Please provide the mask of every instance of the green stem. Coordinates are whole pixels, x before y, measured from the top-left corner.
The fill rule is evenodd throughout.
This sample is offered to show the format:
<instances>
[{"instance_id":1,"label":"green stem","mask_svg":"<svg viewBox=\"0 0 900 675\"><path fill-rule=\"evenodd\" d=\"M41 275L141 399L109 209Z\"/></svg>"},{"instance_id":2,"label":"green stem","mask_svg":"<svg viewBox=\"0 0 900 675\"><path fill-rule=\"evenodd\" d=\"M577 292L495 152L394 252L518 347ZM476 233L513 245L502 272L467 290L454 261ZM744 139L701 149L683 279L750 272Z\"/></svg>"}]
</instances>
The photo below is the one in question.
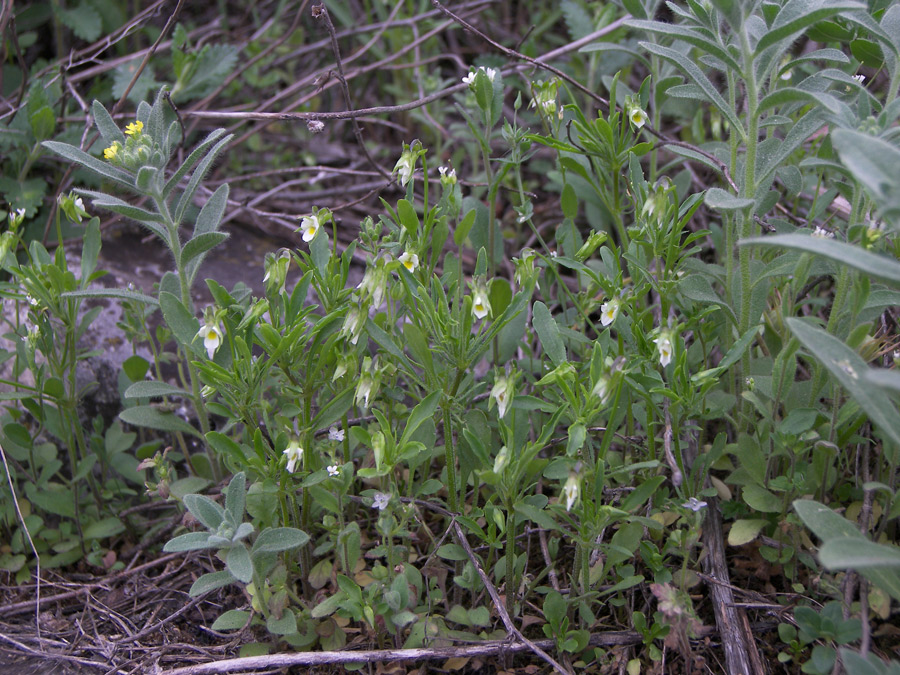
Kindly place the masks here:
<instances>
[{"instance_id":1,"label":"green stem","mask_svg":"<svg viewBox=\"0 0 900 675\"><path fill-rule=\"evenodd\" d=\"M456 455L454 446L450 411L449 407L452 400L452 395L442 404L443 412L443 428L445 448L445 461L447 473L449 505L452 512L458 513L459 506L457 482L456 463Z\"/></svg>"},{"instance_id":2,"label":"green stem","mask_svg":"<svg viewBox=\"0 0 900 675\"><path fill-rule=\"evenodd\" d=\"M511 499L506 499L506 551L505 555L506 561L506 570L505 574L506 590L506 609L510 617L515 616L515 594L516 590L515 577L515 559L516 555L515 548L515 529L516 518L513 505Z\"/></svg>"}]
</instances>

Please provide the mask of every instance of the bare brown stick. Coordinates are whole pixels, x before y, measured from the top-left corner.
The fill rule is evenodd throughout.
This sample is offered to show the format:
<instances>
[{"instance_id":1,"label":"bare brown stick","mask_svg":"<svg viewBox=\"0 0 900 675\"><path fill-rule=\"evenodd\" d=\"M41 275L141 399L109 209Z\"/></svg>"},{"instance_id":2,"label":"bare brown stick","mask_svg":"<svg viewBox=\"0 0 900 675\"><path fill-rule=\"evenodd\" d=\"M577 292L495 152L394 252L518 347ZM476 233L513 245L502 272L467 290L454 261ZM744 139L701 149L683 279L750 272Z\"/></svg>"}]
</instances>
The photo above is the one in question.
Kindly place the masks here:
<instances>
[{"instance_id":1,"label":"bare brown stick","mask_svg":"<svg viewBox=\"0 0 900 675\"><path fill-rule=\"evenodd\" d=\"M445 7L437 0L432 0L432 4L439 10L461 26L483 40L508 57L529 63L539 68L550 72L559 77L578 89L604 107L609 108L610 102L599 95L564 72L555 67L511 49L500 44L479 30L475 26Z\"/></svg>"},{"instance_id":2,"label":"bare brown stick","mask_svg":"<svg viewBox=\"0 0 900 675\"><path fill-rule=\"evenodd\" d=\"M702 561L703 572L716 581L712 583L707 583L726 660L727 672L735 674L753 675L765 675L757 653L755 660L750 658L750 651L756 651L756 646L744 613L734 606L734 598L730 587L728 567L725 559L722 516L716 498L708 498L707 516L703 526L703 541L707 552Z\"/></svg>"},{"instance_id":3,"label":"bare brown stick","mask_svg":"<svg viewBox=\"0 0 900 675\"><path fill-rule=\"evenodd\" d=\"M324 3L313 6L313 16L323 22L330 36L331 46L336 64L338 77L348 110L352 109L352 103L351 94L345 76L339 45L337 41L336 32L328 11ZM371 155L362 137L362 131L357 118L353 117L351 121L353 129L357 142L370 164L389 181L390 175Z\"/></svg>"},{"instance_id":4,"label":"bare brown stick","mask_svg":"<svg viewBox=\"0 0 900 675\"><path fill-rule=\"evenodd\" d=\"M569 671L560 664L536 644L524 636L514 624L506 609L505 603L500 597L498 592L484 570L479 560L472 549L459 523L454 518L453 527L457 540L466 552L472 564L482 581L495 606L508 633L513 636L562 675L570 675ZM515 591L508 582L507 594Z\"/></svg>"},{"instance_id":5,"label":"bare brown stick","mask_svg":"<svg viewBox=\"0 0 900 675\"><path fill-rule=\"evenodd\" d=\"M191 111L184 113L193 117L226 120L255 120L274 121L283 120L287 121L296 120L331 120L352 119L372 115L387 114L412 110L450 95L468 89L468 84L458 84L422 98L407 103L391 106L380 106L355 110L324 112L237 112Z\"/></svg>"},{"instance_id":6,"label":"bare brown stick","mask_svg":"<svg viewBox=\"0 0 900 675\"><path fill-rule=\"evenodd\" d=\"M238 658L182 667L160 673L160 675L209 675L239 671L248 671L295 666L307 666L348 663L373 663L397 661L419 661L519 653L529 651L529 646L505 641L490 641L477 644L457 647L384 650L309 652ZM641 644L643 637L635 631L611 631L592 635L588 645L602 647L625 646ZM752 628L756 632L771 631L778 625L776 621L756 623ZM717 632L714 627L705 627L698 631L698 640L715 636ZM532 643L543 649L554 649L556 640L544 639Z\"/></svg>"}]
</instances>

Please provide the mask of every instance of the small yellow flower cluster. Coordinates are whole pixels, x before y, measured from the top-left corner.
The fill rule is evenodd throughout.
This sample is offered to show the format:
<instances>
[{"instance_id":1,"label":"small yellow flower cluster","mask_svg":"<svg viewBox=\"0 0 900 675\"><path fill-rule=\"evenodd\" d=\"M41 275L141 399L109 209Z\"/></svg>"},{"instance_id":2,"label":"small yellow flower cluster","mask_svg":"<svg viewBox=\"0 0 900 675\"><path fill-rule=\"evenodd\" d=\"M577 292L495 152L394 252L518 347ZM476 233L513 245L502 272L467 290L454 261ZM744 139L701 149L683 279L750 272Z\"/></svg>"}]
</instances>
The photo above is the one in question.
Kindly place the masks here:
<instances>
[{"instance_id":1,"label":"small yellow flower cluster","mask_svg":"<svg viewBox=\"0 0 900 675\"><path fill-rule=\"evenodd\" d=\"M144 124L140 119L127 124L124 132L127 137L124 144L117 140L103 150L103 157L113 165L120 166L133 171L145 165L150 158L152 145L151 137L143 133Z\"/></svg>"}]
</instances>

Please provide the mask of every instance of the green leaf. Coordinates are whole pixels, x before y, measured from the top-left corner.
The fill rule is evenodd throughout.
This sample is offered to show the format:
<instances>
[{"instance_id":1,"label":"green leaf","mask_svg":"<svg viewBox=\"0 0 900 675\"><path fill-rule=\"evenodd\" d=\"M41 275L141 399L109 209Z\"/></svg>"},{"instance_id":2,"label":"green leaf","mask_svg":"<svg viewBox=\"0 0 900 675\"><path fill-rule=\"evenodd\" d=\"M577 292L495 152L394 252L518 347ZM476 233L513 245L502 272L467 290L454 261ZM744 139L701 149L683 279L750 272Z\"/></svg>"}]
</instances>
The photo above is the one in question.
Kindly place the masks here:
<instances>
[{"instance_id":1,"label":"green leaf","mask_svg":"<svg viewBox=\"0 0 900 675\"><path fill-rule=\"evenodd\" d=\"M170 484L169 488L171 496L181 501L186 495L197 492L206 488L211 483L208 479L197 476L189 476L175 481Z\"/></svg>"},{"instance_id":2,"label":"green leaf","mask_svg":"<svg viewBox=\"0 0 900 675\"><path fill-rule=\"evenodd\" d=\"M194 597L232 584L237 581L232 574L226 570L204 574L194 581L189 591L189 596Z\"/></svg>"},{"instance_id":3,"label":"green leaf","mask_svg":"<svg viewBox=\"0 0 900 675\"><path fill-rule=\"evenodd\" d=\"M229 235L225 232L205 232L196 235L186 243L182 251L182 263L186 265L193 261L194 259L205 255L209 251L227 239Z\"/></svg>"},{"instance_id":4,"label":"green leaf","mask_svg":"<svg viewBox=\"0 0 900 675\"><path fill-rule=\"evenodd\" d=\"M453 239L455 244L459 247L464 243L472 227L475 223L477 215L477 210L473 208L465 214L465 215L455 228Z\"/></svg>"},{"instance_id":5,"label":"green leaf","mask_svg":"<svg viewBox=\"0 0 900 675\"><path fill-rule=\"evenodd\" d=\"M867 369L863 376L864 380L878 387L891 390L896 392L900 392L900 372L895 370L873 369Z\"/></svg>"},{"instance_id":6,"label":"green leaf","mask_svg":"<svg viewBox=\"0 0 900 675\"><path fill-rule=\"evenodd\" d=\"M199 187L200 183L216 159L218 155L231 140L233 135L229 134L217 142L207 153L199 163L193 172L184 191L178 201L174 211L174 223L180 224L188 207L192 202L194 195Z\"/></svg>"},{"instance_id":7,"label":"green leaf","mask_svg":"<svg viewBox=\"0 0 900 675\"><path fill-rule=\"evenodd\" d=\"M408 419L406 427L400 440L398 446L402 447L411 439L413 435L422 424L433 417L437 409L440 399L444 392L439 390L433 392L415 406Z\"/></svg>"},{"instance_id":8,"label":"green leaf","mask_svg":"<svg viewBox=\"0 0 900 675\"><path fill-rule=\"evenodd\" d=\"M152 96L152 92L159 88L161 83L156 81L152 65L148 63L141 72L132 86L127 97L132 103L139 105ZM126 92L134 79L142 62L142 58L133 58L117 67L113 72L113 81L112 92L114 99L120 99L124 97ZM146 122L146 118L141 120Z\"/></svg>"},{"instance_id":9,"label":"green leaf","mask_svg":"<svg viewBox=\"0 0 900 675\"><path fill-rule=\"evenodd\" d=\"M249 553L247 549L244 545L239 544L229 549L226 555L225 560L226 567L237 580L246 583L250 583L253 578L253 564Z\"/></svg>"},{"instance_id":10,"label":"green leaf","mask_svg":"<svg viewBox=\"0 0 900 675\"><path fill-rule=\"evenodd\" d=\"M175 537L168 541L162 549L166 552L184 552L205 549L215 546L209 543L210 533L206 532L192 532Z\"/></svg>"},{"instance_id":11,"label":"green leaf","mask_svg":"<svg viewBox=\"0 0 900 675\"><path fill-rule=\"evenodd\" d=\"M696 84L701 88L710 102L715 105L731 125L735 132L743 136L745 131L739 119L729 105L706 76L694 62L685 55L675 49L648 42L641 42L640 46L648 51L669 61L678 67Z\"/></svg>"},{"instance_id":12,"label":"green leaf","mask_svg":"<svg viewBox=\"0 0 900 675\"><path fill-rule=\"evenodd\" d=\"M93 42L99 38L102 32L103 24L101 16L88 2L82 1L77 7L69 9L62 7L56 3L52 5L55 14L61 23L70 28L76 36L87 42Z\"/></svg>"},{"instance_id":13,"label":"green leaf","mask_svg":"<svg viewBox=\"0 0 900 675\"><path fill-rule=\"evenodd\" d=\"M716 57L735 71L740 72L742 68L728 51L699 31L678 24L653 21L637 20L631 19L624 23L636 29L667 35L699 48Z\"/></svg>"},{"instance_id":14,"label":"green leaf","mask_svg":"<svg viewBox=\"0 0 900 675\"><path fill-rule=\"evenodd\" d=\"M297 633L297 620L293 612L290 608L285 608L281 617L277 618L273 615L268 616L266 627L270 634L277 635L292 635Z\"/></svg>"},{"instance_id":15,"label":"green leaf","mask_svg":"<svg viewBox=\"0 0 900 675\"><path fill-rule=\"evenodd\" d=\"M161 291L159 300L164 319L178 341L191 351L196 351L191 347L199 330L199 322L174 294L167 291Z\"/></svg>"},{"instance_id":16,"label":"green leaf","mask_svg":"<svg viewBox=\"0 0 900 675\"><path fill-rule=\"evenodd\" d=\"M225 494L225 509L231 516L232 522L240 524L243 519L246 494L246 478L245 473L241 472L233 476L226 489Z\"/></svg>"},{"instance_id":17,"label":"green leaf","mask_svg":"<svg viewBox=\"0 0 900 675\"><path fill-rule=\"evenodd\" d=\"M59 298L92 298L96 299L103 298L116 298L125 300L136 301L145 304L154 306L158 306L158 299L136 291L132 291L125 289L87 289L84 290L61 293Z\"/></svg>"},{"instance_id":18,"label":"green leaf","mask_svg":"<svg viewBox=\"0 0 900 675\"><path fill-rule=\"evenodd\" d=\"M780 41L791 37L816 23L836 14L845 11L857 10L866 11L866 5L846 0L790 0L781 9L771 25L756 45L756 56L764 50Z\"/></svg>"},{"instance_id":19,"label":"green leaf","mask_svg":"<svg viewBox=\"0 0 900 675\"><path fill-rule=\"evenodd\" d=\"M184 496L183 501L186 508L206 527L212 531L216 531L225 520L225 511L223 507L208 497L197 494L189 494Z\"/></svg>"},{"instance_id":20,"label":"green leaf","mask_svg":"<svg viewBox=\"0 0 900 675\"><path fill-rule=\"evenodd\" d=\"M254 557L257 553L266 552L279 552L299 548L305 545L309 540L309 535L299 529L288 527L283 527L279 528L270 528L262 531L256 540L253 546L253 551Z\"/></svg>"},{"instance_id":21,"label":"green leaf","mask_svg":"<svg viewBox=\"0 0 900 675\"><path fill-rule=\"evenodd\" d=\"M578 211L578 199L575 191L570 183L565 183L562 190L561 197L561 205L564 217L573 220L577 217Z\"/></svg>"},{"instance_id":22,"label":"green leaf","mask_svg":"<svg viewBox=\"0 0 900 675\"><path fill-rule=\"evenodd\" d=\"M121 518L117 516L112 516L92 523L83 529L82 533L85 540L104 539L115 536L125 530L125 525Z\"/></svg>"},{"instance_id":23,"label":"green leaf","mask_svg":"<svg viewBox=\"0 0 900 675\"><path fill-rule=\"evenodd\" d=\"M207 45L198 53L189 77L184 83L179 82L173 90L172 95L175 100L181 102L199 98L205 96L221 85L234 68L238 58L240 50L230 45Z\"/></svg>"},{"instance_id":24,"label":"green leaf","mask_svg":"<svg viewBox=\"0 0 900 675\"><path fill-rule=\"evenodd\" d=\"M900 548L882 545L859 537L839 537L826 540L819 552L819 559L827 569L845 569L850 568L858 570L871 567L888 567L900 569Z\"/></svg>"},{"instance_id":25,"label":"green leaf","mask_svg":"<svg viewBox=\"0 0 900 675\"><path fill-rule=\"evenodd\" d=\"M690 300L707 305L711 304L721 307L727 311L731 319L736 323L736 318L730 305L721 298L714 290L709 281L705 276L698 274L694 274L683 277L678 283L678 289L680 293Z\"/></svg>"},{"instance_id":26,"label":"green leaf","mask_svg":"<svg viewBox=\"0 0 900 675\"><path fill-rule=\"evenodd\" d=\"M740 240L739 245L754 246L764 246L795 249L819 255L843 263L877 278L900 283L900 262L887 257L870 252L858 246L827 238L798 234L784 234Z\"/></svg>"},{"instance_id":27,"label":"green leaf","mask_svg":"<svg viewBox=\"0 0 900 675\"><path fill-rule=\"evenodd\" d=\"M95 157L71 145L55 141L43 141L42 146L71 161L86 167L116 183L133 190L133 177L129 173Z\"/></svg>"},{"instance_id":28,"label":"green leaf","mask_svg":"<svg viewBox=\"0 0 900 675\"><path fill-rule=\"evenodd\" d=\"M659 488L665 480L665 476L657 476L646 481L632 491L622 502L620 507L623 511L632 512L641 507Z\"/></svg>"},{"instance_id":29,"label":"green leaf","mask_svg":"<svg viewBox=\"0 0 900 675\"><path fill-rule=\"evenodd\" d=\"M464 549L457 544L445 544L437 549L437 555L445 560L458 561L469 560L468 555Z\"/></svg>"},{"instance_id":30,"label":"green leaf","mask_svg":"<svg viewBox=\"0 0 900 675\"><path fill-rule=\"evenodd\" d=\"M819 539L826 541L832 538L852 536L860 539L864 538L857 528L849 521L824 504L811 500L797 500L793 502L793 506L798 515L804 523Z\"/></svg>"},{"instance_id":31,"label":"green leaf","mask_svg":"<svg viewBox=\"0 0 900 675\"><path fill-rule=\"evenodd\" d=\"M416 237L420 224L418 216L412 204L407 199L400 199L397 204L397 214L401 224L411 237Z\"/></svg>"},{"instance_id":32,"label":"green leaf","mask_svg":"<svg viewBox=\"0 0 900 675\"><path fill-rule=\"evenodd\" d=\"M310 426L314 428L326 428L338 421L347 410L351 407L355 391L353 387L350 387L338 395L328 400L313 419Z\"/></svg>"},{"instance_id":33,"label":"green leaf","mask_svg":"<svg viewBox=\"0 0 900 675\"><path fill-rule=\"evenodd\" d=\"M860 375L864 375L869 368L859 355L834 336L797 318L787 318L786 322L789 328L800 341L829 371L848 392L877 427L895 443L900 445L900 424L896 407L878 390L873 390Z\"/></svg>"},{"instance_id":34,"label":"green leaf","mask_svg":"<svg viewBox=\"0 0 900 675\"><path fill-rule=\"evenodd\" d=\"M548 512L534 506L523 501L518 501L514 506L515 512L525 519L533 522L537 524L541 527L550 530L558 530L559 526Z\"/></svg>"},{"instance_id":35,"label":"green leaf","mask_svg":"<svg viewBox=\"0 0 900 675\"><path fill-rule=\"evenodd\" d=\"M764 488L754 484L743 486L743 499L747 505L756 511L764 513L780 513L782 509L782 500L772 493Z\"/></svg>"},{"instance_id":36,"label":"green leaf","mask_svg":"<svg viewBox=\"0 0 900 675\"><path fill-rule=\"evenodd\" d=\"M56 125L56 118L52 109L48 106L42 106L30 114L29 120L33 135L38 142L49 138L53 136Z\"/></svg>"},{"instance_id":37,"label":"green leaf","mask_svg":"<svg viewBox=\"0 0 900 675\"><path fill-rule=\"evenodd\" d=\"M180 167L175 172L166 184L162 196L167 197L175 187L179 184L181 180L200 159L213 144L218 139L225 133L224 129L219 128L211 132L188 156Z\"/></svg>"},{"instance_id":38,"label":"green leaf","mask_svg":"<svg viewBox=\"0 0 900 675\"><path fill-rule=\"evenodd\" d=\"M221 631L228 631L239 630L246 626L252 615L251 612L244 610L228 610L218 617L215 622L211 625L212 630Z\"/></svg>"},{"instance_id":39,"label":"green leaf","mask_svg":"<svg viewBox=\"0 0 900 675\"><path fill-rule=\"evenodd\" d=\"M720 188L710 188L706 193L704 202L711 208L721 211L738 211L752 207L755 203L753 199L740 198Z\"/></svg>"},{"instance_id":40,"label":"green leaf","mask_svg":"<svg viewBox=\"0 0 900 675\"><path fill-rule=\"evenodd\" d=\"M897 205L898 196L897 191L900 182L895 168L900 165L900 148L884 140L865 133L849 129L836 129L831 136L833 146L842 161L850 170L856 179L881 202L893 201L893 206Z\"/></svg>"},{"instance_id":41,"label":"green leaf","mask_svg":"<svg viewBox=\"0 0 900 675\"><path fill-rule=\"evenodd\" d=\"M144 398L170 396L190 396L189 392L164 382L154 381L138 381L128 387L124 393L124 398Z\"/></svg>"},{"instance_id":42,"label":"green leaf","mask_svg":"<svg viewBox=\"0 0 900 675\"><path fill-rule=\"evenodd\" d=\"M229 185L223 184L212 194L204 205L197 217L194 230L194 236L206 233L211 233L217 231L217 229L227 206L227 202L229 194Z\"/></svg>"},{"instance_id":43,"label":"green leaf","mask_svg":"<svg viewBox=\"0 0 900 675\"><path fill-rule=\"evenodd\" d=\"M105 209L123 215L136 221L151 230L154 234L165 242L169 240L164 226L159 225L165 221L159 213L150 211L134 206L119 198L99 192L79 189L78 193L90 198L94 207Z\"/></svg>"},{"instance_id":44,"label":"green leaf","mask_svg":"<svg viewBox=\"0 0 900 675\"><path fill-rule=\"evenodd\" d=\"M200 433L187 422L170 412L164 412L151 405L135 406L124 410L119 413L119 419L126 423L136 426L164 431L185 433L199 437Z\"/></svg>"},{"instance_id":45,"label":"green leaf","mask_svg":"<svg viewBox=\"0 0 900 675\"><path fill-rule=\"evenodd\" d=\"M123 132L115 122L105 107L98 100L94 100L92 106L92 113L95 124L103 139L105 145L109 146L117 141L124 145L126 138Z\"/></svg>"},{"instance_id":46,"label":"green leaf","mask_svg":"<svg viewBox=\"0 0 900 675\"><path fill-rule=\"evenodd\" d=\"M900 549L878 544L869 540L855 536L830 538L824 543L819 552L819 560L827 569L854 569L896 600L900 600Z\"/></svg>"},{"instance_id":47,"label":"green leaf","mask_svg":"<svg viewBox=\"0 0 900 675\"><path fill-rule=\"evenodd\" d=\"M732 546L740 546L749 543L755 539L764 526L768 524L768 521L764 519L740 519L735 521L732 525L728 535L728 544Z\"/></svg>"},{"instance_id":48,"label":"green leaf","mask_svg":"<svg viewBox=\"0 0 900 675\"><path fill-rule=\"evenodd\" d=\"M567 361L565 347L560 335L558 325L545 304L540 301L536 301L533 306L533 317L532 322L543 348L556 367Z\"/></svg>"}]
</instances>

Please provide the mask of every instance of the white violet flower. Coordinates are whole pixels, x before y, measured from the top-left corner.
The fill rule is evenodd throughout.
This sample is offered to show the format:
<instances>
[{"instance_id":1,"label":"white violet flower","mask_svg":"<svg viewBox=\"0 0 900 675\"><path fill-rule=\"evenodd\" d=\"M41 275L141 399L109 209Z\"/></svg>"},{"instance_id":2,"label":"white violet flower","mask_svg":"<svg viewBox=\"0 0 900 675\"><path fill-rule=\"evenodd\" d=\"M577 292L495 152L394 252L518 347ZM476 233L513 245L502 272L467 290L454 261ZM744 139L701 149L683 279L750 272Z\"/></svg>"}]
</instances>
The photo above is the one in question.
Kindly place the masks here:
<instances>
[{"instance_id":1,"label":"white violet flower","mask_svg":"<svg viewBox=\"0 0 900 675\"><path fill-rule=\"evenodd\" d=\"M302 238L304 242L311 242L316 236L319 230L321 224L317 215L312 215L302 217L300 229L302 232Z\"/></svg>"},{"instance_id":2,"label":"white violet flower","mask_svg":"<svg viewBox=\"0 0 900 675\"><path fill-rule=\"evenodd\" d=\"M671 362L673 353L673 347L671 338L668 332L662 332L654 341L657 347L661 366L666 367Z\"/></svg>"},{"instance_id":3,"label":"white violet flower","mask_svg":"<svg viewBox=\"0 0 900 675\"><path fill-rule=\"evenodd\" d=\"M479 290L474 294L473 303L473 313L476 319L484 319L489 313L491 308L485 290Z\"/></svg>"},{"instance_id":4,"label":"white violet flower","mask_svg":"<svg viewBox=\"0 0 900 675\"><path fill-rule=\"evenodd\" d=\"M497 72L494 68L479 66L479 68L471 70L467 75L462 78L462 82L466 84L470 87L474 86L475 78L478 70L482 70L491 82L494 82Z\"/></svg>"},{"instance_id":5,"label":"white violet flower","mask_svg":"<svg viewBox=\"0 0 900 675\"><path fill-rule=\"evenodd\" d=\"M811 236L822 238L831 239L835 238L835 234L825 229L820 226L816 226Z\"/></svg>"},{"instance_id":6,"label":"white violet flower","mask_svg":"<svg viewBox=\"0 0 900 675\"><path fill-rule=\"evenodd\" d=\"M577 501L579 494L579 479L576 473L570 473L566 483L563 489L563 494L566 499L566 510L570 511L572 507Z\"/></svg>"},{"instance_id":7,"label":"white violet flower","mask_svg":"<svg viewBox=\"0 0 900 675\"><path fill-rule=\"evenodd\" d=\"M449 185L453 185L457 183L457 178L455 169L450 167L445 166L441 166L438 168L440 175L440 179L442 184Z\"/></svg>"},{"instance_id":8,"label":"white violet flower","mask_svg":"<svg viewBox=\"0 0 900 675\"><path fill-rule=\"evenodd\" d=\"M341 471L340 466L336 464L327 466L327 471L329 476L336 477L340 475Z\"/></svg>"},{"instance_id":9,"label":"white violet flower","mask_svg":"<svg viewBox=\"0 0 900 675\"><path fill-rule=\"evenodd\" d=\"M617 317L620 307L620 300L616 298L612 298L601 305L601 324L604 326L608 326L612 324Z\"/></svg>"},{"instance_id":10,"label":"white violet flower","mask_svg":"<svg viewBox=\"0 0 900 675\"><path fill-rule=\"evenodd\" d=\"M503 418L507 411L513 395L513 379L510 377L498 377L495 382L490 394L497 404L499 418Z\"/></svg>"},{"instance_id":11,"label":"white violet flower","mask_svg":"<svg viewBox=\"0 0 900 675\"><path fill-rule=\"evenodd\" d=\"M345 433L343 429L339 429L335 426L331 426L328 432L328 436L329 440L333 441L342 442L345 437Z\"/></svg>"},{"instance_id":12,"label":"white violet flower","mask_svg":"<svg viewBox=\"0 0 900 675\"><path fill-rule=\"evenodd\" d=\"M699 500L695 497L690 497L686 502L682 504L683 507L695 512L699 511L707 506L707 502Z\"/></svg>"},{"instance_id":13,"label":"white violet flower","mask_svg":"<svg viewBox=\"0 0 900 675\"><path fill-rule=\"evenodd\" d=\"M287 470L289 473L293 473L302 459L303 450L298 441L299 440L293 439L283 453L287 459Z\"/></svg>"},{"instance_id":14,"label":"white violet flower","mask_svg":"<svg viewBox=\"0 0 900 675\"><path fill-rule=\"evenodd\" d=\"M405 251L398 259L407 270L411 273L415 271L419 264L419 259L417 254Z\"/></svg>"},{"instance_id":15,"label":"white violet flower","mask_svg":"<svg viewBox=\"0 0 900 675\"><path fill-rule=\"evenodd\" d=\"M208 358L212 360L216 352L222 343L222 331L220 325L213 320L208 320L199 330L196 337L203 338L204 348L207 350Z\"/></svg>"},{"instance_id":16,"label":"white violet flower","mask_svg":"<svg viewBox=\"0 0 900 675\"><path fill-rule=\"evenodd\" d=\"M389 505L390 499L390 495L386 493L380 492L376 492L373 497L373 501L372 508L382 511Z\"/></svg>"}]
</instances>

